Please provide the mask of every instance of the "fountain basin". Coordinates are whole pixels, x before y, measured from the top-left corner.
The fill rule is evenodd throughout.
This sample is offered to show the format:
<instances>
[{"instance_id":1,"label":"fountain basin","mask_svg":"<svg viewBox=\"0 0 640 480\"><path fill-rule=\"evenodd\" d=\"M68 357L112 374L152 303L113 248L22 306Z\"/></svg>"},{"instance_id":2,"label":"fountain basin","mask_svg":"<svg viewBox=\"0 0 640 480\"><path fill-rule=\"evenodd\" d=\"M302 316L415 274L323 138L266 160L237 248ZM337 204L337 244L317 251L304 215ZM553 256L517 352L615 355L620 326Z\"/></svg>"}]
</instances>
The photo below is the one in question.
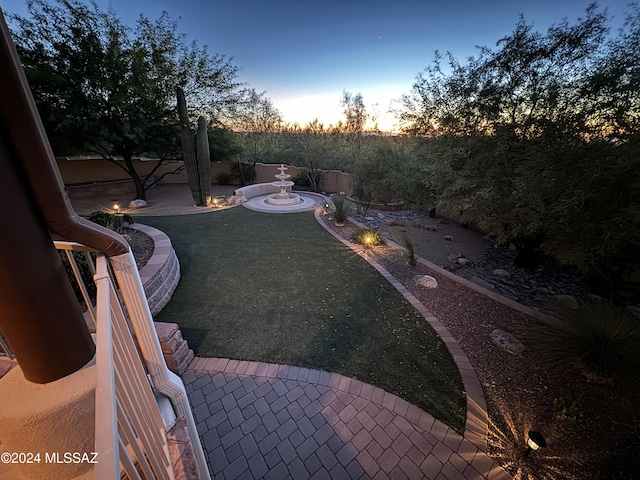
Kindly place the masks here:
<instances>
[{"instance_id":1,"label":"fountain basin","mask_svg":"<svg viewBox=\"0 0 640 480\"><path fill-rule=\"evenodd\" d=\"M268 196L265 200L266 203L271 205L278 206L286 206L295 205L299 204L301 200L299 195L294 193L285 193L285 195L282 195L279 193Z\"/></svg>"}]
</instances>

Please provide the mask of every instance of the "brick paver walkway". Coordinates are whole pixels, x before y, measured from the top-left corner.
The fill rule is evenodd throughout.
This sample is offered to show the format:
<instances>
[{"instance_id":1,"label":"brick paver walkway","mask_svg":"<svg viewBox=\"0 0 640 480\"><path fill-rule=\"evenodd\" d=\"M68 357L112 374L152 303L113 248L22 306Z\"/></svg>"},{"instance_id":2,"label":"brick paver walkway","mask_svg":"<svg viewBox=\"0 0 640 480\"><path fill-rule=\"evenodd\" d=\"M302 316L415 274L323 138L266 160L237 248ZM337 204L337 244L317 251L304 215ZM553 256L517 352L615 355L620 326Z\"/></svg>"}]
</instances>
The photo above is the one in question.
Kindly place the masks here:
<instances>
[{"instance_id":1,"label":"brick paver walkway","mask_svg":"<svg viewBox=\"0 0 640 480\"><path fill-rule=\"evenodd\" d=\"M479 448L419 408L381 389L338 374L290 366L212 358L196 358L183 377L210 467L215 479L376 479L380 478L453 480L462 479L506 479L511 478Z\"/></svg>"}]
</instances>

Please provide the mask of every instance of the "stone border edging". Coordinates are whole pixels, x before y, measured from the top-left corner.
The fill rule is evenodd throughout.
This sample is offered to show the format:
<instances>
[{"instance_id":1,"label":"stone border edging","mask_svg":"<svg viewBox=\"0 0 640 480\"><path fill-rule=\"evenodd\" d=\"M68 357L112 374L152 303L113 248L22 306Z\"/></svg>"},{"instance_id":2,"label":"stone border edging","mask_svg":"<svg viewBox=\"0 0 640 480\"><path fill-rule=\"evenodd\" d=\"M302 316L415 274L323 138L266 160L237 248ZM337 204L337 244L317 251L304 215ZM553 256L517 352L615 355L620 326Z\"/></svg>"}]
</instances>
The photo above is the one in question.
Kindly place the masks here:
<instances>
[{"instance_id":1,"label":"stone border edging","mask_svg":"<svg viewBox=\"0 0 640 480\"><path fill-rule=\"evenodd\" d=\"M154 251L147 263L139 272L151 313L154 316L163 309L170 299L178 284L180 277L180 265L169 238L164 232L153 227L143 224L135 223L129 226L149 236L154 243Z\"/></svg>"},{"instance_id":2,"label":"stone border edging","mask_svg":"<svg viewBox=\"0 0 640 480\"><path fill-rule=\"evenodd\" d=\"M482 451L486 451L487 447L488 423L488 416L484 394L478 378L468 358L455 338L450 334L445 326L411 293L394 277L378 263L368 258L351 244L337 235L319 218L317 211L315 215L317 222L334 237L350 248L371 265L402 294L407 301L419 312L436 332L449 351L452 356L461 376L466 395L466 417L464 437ZM360 224L349 217L350 221L356 225Z\"/></svg>"}]
</instances>

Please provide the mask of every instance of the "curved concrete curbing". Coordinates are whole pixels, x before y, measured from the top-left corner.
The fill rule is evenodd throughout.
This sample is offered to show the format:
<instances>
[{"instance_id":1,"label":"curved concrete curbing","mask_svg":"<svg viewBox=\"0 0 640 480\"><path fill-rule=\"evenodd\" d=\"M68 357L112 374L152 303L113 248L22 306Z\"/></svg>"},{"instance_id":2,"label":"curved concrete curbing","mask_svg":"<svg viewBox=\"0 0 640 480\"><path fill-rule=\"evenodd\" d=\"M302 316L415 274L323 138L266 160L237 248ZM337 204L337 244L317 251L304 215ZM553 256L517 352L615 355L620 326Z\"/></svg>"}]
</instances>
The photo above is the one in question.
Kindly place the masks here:
<instances>
[{"instance_id":1,"label":"curved concrete curbing","mask_svg":"<svg viewBox=\"0 0 640 480\"><path fill-rule=\"evenodd\" d=\"M149 226L137 223L129 226L151 237L154 243L154 250L152 256L144 267L139 272L144 289L149 305L151 313L154 317L167 304L176 288L180 278L180 265L169 238L164 232Z\"/></svg>"},{"instance_id":2,"label":"curved concrete curbing","mask_svg":"<svg viewBox=\"0 0 640 480\"><path fill-rule=\"evenodd\" d=\"M427 309L422 305L416 297L407 290L404 286L379 264L366 256L359 250L336 234L315 213L318 223L337 239L353 250L372 266L400 292L405 298L427 321L440 337L452 356L460 373L466 394L466 417L464 438L471 442L474 446L482 451L486 451L487 447L488 421L488 416L484 394L481 385L469 360L457 341L448 331L446 327Z\"/></svg>"}]
</instances>

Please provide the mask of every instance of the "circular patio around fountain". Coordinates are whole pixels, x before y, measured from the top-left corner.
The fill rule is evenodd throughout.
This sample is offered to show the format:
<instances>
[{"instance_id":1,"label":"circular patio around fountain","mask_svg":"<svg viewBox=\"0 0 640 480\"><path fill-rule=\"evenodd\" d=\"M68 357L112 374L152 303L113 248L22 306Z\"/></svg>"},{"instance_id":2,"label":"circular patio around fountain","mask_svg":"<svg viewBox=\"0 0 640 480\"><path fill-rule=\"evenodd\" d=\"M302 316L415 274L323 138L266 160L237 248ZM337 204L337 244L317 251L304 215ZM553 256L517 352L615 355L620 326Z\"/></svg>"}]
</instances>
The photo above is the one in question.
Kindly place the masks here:
<instances>
[{"instance_id":1,"label":"circular patio around fountain","mask_svg":"<svg viewBox=\"0 0 640 480\"><path fill-rule=\"evenodd\" d=\"M270 213L289 213L305 211L314 209L325 204L328 200L322 195L310 192L300 193L294 193L289 190L295 183L288 179L292 176L284 172L289 169L282 164L278 169L280 173L273 176L279 180L270 184L280 190L278 192L249 198L243 205L252 210Z\"/></svg>"}]
</instances>

